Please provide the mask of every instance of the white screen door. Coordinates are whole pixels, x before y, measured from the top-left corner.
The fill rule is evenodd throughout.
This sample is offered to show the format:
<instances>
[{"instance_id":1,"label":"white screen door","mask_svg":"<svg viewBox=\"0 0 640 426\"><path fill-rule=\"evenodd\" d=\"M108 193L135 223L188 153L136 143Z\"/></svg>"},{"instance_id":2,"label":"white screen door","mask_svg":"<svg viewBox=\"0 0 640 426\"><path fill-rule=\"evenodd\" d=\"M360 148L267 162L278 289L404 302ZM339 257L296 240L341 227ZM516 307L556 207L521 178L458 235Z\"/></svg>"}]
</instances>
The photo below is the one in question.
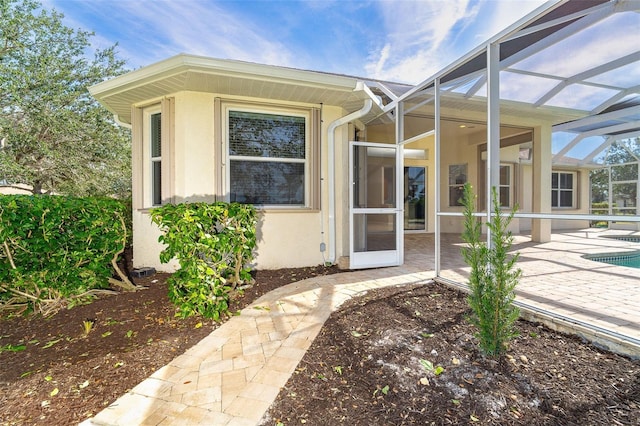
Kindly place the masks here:
<instances>
[{"instance_id":1,"label":"white screen door","mask_svg":"<svg viewBox=\"0 0 640 426\"><path fill-rule=\"evenodd\" d=\"M361 142L350 142L350 166L349 170L350 194L350 268L355 269L398 265L402 264L403 242L402 191L401 182L402 160L395 145L380 144Z\"/></svg>"}]
</instances>

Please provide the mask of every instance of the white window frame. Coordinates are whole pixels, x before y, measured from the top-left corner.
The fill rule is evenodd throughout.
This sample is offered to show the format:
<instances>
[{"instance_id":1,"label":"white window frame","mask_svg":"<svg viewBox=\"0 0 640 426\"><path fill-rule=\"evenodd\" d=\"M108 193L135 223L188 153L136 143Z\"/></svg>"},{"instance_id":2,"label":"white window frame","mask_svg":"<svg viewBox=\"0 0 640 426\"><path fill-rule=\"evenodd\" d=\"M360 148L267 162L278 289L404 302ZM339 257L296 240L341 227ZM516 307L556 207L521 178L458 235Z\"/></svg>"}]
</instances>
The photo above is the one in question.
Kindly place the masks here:
<instances>
[{"instance_id":1,"label":"white window frame","mask_svg":"<svg viewBox=\"0 0 640 426\"><path fill-rule=\"evenodd\" d=\"M154 183L153 164L158 163L162 164L162 155L157 157L152 157L152 136L151 124L152 116L162 113L160 105L155 105L143 109L143 162L142 166L143 172L143 197L144 207L155 207L161 205L162 201L162 193L160 204L154 202ZM162 192L162 182L160 182L160 187ZM161 142L161 155L162 153L162 140Z\"/></svg>"},{"instance_id":2,"label":"white window frame","mask_svg":"<svg viewBox=\"0 0 640 426\"><path fill-rule=\"evenodd\" d=\"M311 156L312 148L311 125L312 115L310 109L301 109L278 107L245 105L239 104L226 104L223 109L224 133L223 151L225 159L225 174L224 172L226 201L230 201L231 187L231 162L235 160L262 162L276 162L299 163L304 164L304 204L256 204L255 207L262 209L309 209L311 206ZM272 158L258 157L238 156L230 155L229 132L229 115L231 111L256 113L261 114L283 115L294 117L303 117L305 121L305 159L283 158Z\"/></svg>"},{"instance_id":3,"label":"white window frame","mask_svg":"<svg viewBox=\"0 0 640 426\"><path fill-rule=\"evenodd\" d=\"M510 163L500 163L500 168L504 167L508 168L509 172L509 182L506 184L502 184L502 182L499 182L498 194L499 198L501 193L500 190L503 188L508 188L509 198L509 203L504 205L500 199L501 204L501 208L506 208L511 209L514 205L514 195L515 197L514 188L514 178L515 169L514 164Z\"/></svg>"},{"instance_id":4,"label":"white window frame","mask_svg":"<svg viewBox=\"0 0 640 426\"><path fill-rule=\"evenodd\" d=\"M557 206L553 206L553 201L551 204L552 209L576 209L577 207L578 173L574 171L553 170L552 173L551 185L552 197L553 195L553 190L557 191ZM563 189L559 187L561 179L559 176L563 174L572 175L572 189ZM571 190L572 196L571 206L560 206L560 199L561 201L560 192L567 192ZM554 173L558 175L558 188L553 188L553 177Z\"/></svg>"}]
</instances>

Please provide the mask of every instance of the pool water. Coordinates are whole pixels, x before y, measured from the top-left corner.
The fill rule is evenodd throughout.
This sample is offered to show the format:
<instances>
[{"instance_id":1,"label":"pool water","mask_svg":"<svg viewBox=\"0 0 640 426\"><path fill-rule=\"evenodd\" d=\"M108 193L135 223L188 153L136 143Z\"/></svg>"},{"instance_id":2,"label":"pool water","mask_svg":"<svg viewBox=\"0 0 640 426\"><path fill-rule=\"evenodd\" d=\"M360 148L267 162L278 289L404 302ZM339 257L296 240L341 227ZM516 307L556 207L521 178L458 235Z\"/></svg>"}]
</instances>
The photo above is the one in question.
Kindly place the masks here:
<instances>
[{"instance_id":1,"label":"pool water","mask_svg":"<svg viewBox=\"0 0 640 426\"><path fill-rule=\"evenodd\" d=\"M614 253L610 253L599 255L589 255L584 257L590 260L609 264L613 265L622 266L640 269L640 250L635 252Z\"/></svg>"},{"instance_id":2,"label":"pool water","mask_svg":"<svg viewBox=\"0 0 640 426\"><path fill-rule=\"evenodd\" d=\"M629 235L625 236L609 236L605 238L609 238L621 241L631 242L636 243L640 243L640 236L634 235Z\"/></svg>"}]
</instances>

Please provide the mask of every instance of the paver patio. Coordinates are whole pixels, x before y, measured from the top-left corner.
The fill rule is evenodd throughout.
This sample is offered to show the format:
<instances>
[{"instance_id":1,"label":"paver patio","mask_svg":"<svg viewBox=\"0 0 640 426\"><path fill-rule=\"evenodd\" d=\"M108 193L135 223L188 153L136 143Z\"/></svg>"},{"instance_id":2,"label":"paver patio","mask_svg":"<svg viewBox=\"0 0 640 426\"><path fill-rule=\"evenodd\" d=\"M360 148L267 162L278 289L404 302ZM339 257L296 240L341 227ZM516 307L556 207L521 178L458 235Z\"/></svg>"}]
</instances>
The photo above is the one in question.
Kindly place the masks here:
<instances>
[{"instance_id":1,"label":"paver patio","mask_svg":"<svg viewBox=\"0 0 640 426\"><path fill-rule=\"evenodd\" d=\"M215 425L255 425L262 417L288 379L319 332L326 319L346 300L369 289L414 283L428 283L433 277L433 236L412 234L406 236L405 264L400 267L366 270L319 277L288 285L268 293L217 329L195 346L155 373L83 425L177 425L192 424ZM516 295L518 303L527 308L525 314L537 319L545 317L548 323L557 328L585 334L591 333L602 341L640 354L640 270L600 264L581 258L581 254L638 249L638 244L599 237L600 231L554 234L552 242L541 244L530 243L526 237L518 237L514 246L521 254L520 266L524 273ZM459 254L460 246L456 236L443 236L442 266L441 277L463 283L467 270Z\"/></svg>"}]
</instances>

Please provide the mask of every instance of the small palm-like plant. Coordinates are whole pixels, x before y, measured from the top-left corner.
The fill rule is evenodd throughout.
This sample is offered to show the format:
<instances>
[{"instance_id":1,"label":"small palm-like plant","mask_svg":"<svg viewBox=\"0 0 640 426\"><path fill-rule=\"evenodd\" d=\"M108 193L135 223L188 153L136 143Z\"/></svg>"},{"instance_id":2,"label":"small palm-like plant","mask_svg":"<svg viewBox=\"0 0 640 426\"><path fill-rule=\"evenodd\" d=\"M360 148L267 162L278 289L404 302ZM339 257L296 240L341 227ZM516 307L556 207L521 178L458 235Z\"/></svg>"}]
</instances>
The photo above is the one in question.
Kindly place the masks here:
<instances>
[{"instance_id":1,"label":"small palm-like plant","mask_svg":"<svg viewBox=\"0 0 640 426\"><path fill-rule=\"evenodd\" d=\"M507 229L517 208L515 208L506 216L502 214L496 189L492 191L494 213L487 225L491 233L491 242L490 247L482 240L481 223L474 215L475 197L471 184L467 183L464 188L463 202L465 222L462 237L468 246L461 250L465 261L471 268L469 280L470 293L468 302L473 312L470 322L477 327L476 337L478 338L481 351L488 356L499 357L506 351L508 341L517 335L514 325L519 316L519 309L512 304L515 298L515 289L522 272L516 265L518 254L512 256L508 253L513 241L513 236Z\"/></svg>"}]
</instances>

